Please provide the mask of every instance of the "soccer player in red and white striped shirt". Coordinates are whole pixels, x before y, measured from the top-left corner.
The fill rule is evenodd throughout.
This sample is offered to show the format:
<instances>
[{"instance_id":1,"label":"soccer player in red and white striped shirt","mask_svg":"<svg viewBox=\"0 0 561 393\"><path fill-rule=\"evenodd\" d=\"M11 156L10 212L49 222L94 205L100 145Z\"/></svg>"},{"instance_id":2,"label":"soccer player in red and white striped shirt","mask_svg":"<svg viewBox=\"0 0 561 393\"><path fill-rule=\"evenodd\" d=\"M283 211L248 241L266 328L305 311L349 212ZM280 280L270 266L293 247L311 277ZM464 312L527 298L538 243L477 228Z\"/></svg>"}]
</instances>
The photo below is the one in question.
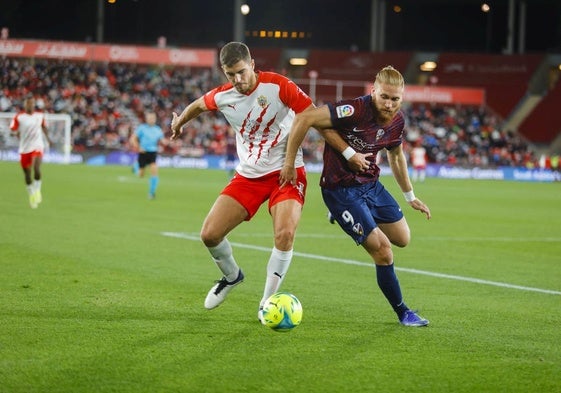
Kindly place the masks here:
<instances>
[{"instance_id":1,"label":"soccer player in red and white striped shirt","mask_svg":"<svg viewBox=\"0 0 561 393\"><path fill-rule=\"evenodd\" d=\"M280 74L254 70L255 65L247 46L239 42L230 42L220 50L220 63L228 82L208 92L188 105L179 116L174 112L171 127L173 132L172 139L179 138L184 125L202 113L208 111L221 111L236 134L237 153L239 160L235 175L217 198L203 224L200 237L224 276L210 290L205 300L205 307L210 310L221 304L230 290L245 278L234 258L231 245L226 236L241 223L251 219L263 203L268 202L268 209L273 221L274 245L267 266L267 275L260 308L271 294L277 292L292 260L294 238L304 202L307 183L301 149L297 152L295 164L297 177L291 185L280 187L279 174L283 165L288 134L295 115L313 108L312 100L293 82Z\"/></svg>"},{"instance_id":2,"label":"soccer player in red and white striped shirt","mask_svg":"<svg viewBox=\"0 0 561 393\"><path fill-rule=\"evenodd\" d=\"M23 111L19 112L12 120L9 128L19 136L19 145L20 163L23 170L31 208L37 208L42 199L41 188L41 166L43 154L45 147L43 136L44 135L48 144L52 143L49 138L44 114L35 110L35 99L31 97L24 99Z\"/></svg>"}]
</instances>

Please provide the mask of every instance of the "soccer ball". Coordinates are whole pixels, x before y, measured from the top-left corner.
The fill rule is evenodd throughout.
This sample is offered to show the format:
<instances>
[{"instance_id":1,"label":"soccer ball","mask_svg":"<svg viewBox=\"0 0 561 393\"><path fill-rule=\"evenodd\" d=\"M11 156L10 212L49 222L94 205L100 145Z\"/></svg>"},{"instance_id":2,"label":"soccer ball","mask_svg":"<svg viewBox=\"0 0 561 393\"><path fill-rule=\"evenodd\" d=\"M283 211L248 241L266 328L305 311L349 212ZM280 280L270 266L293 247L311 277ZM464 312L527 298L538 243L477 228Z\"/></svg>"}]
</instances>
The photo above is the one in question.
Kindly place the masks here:
<instances>
[{"instance_id":1,"label":"soccer ball","mask_svg":"<svg viewBox=\"0 0 561 393\"><path fill-rule=\"evenodd\" d=\"M276 331L283 332L290 331L301 323L303 312L302 306L297 297L292 294L285 292L277 292L269 297L263 306L262 321L264 325Z\"/></svg>"}]
</instances>

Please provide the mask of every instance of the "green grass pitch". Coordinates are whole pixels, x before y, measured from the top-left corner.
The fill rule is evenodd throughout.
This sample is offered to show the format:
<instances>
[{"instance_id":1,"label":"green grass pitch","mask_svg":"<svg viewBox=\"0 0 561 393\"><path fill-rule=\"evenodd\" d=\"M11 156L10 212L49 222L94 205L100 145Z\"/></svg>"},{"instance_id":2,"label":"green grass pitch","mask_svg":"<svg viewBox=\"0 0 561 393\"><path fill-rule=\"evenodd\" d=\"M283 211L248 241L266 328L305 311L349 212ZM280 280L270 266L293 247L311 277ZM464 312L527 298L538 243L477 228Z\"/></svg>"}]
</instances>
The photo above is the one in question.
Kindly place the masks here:
<instances>
[{"instance_id":1,"label":"green grass pitch","mask_svg":"<svg viewBox=\"0 0 561 393\"><path fill-rule=\"evenodd\" d=\"M128 167L43 164L43 202L37 210L30 210L19 163L0 162L0 392L61 392L467 392L561 392L561 184L432 179L415 186L416 195L429 205L434 217L429 221L406 205L402 205L412 231L412 242L404 249L393 248L405 301L432 322L427 328L402 328L376 285L374 269L364 250L326 220L326 211L320 196L317 174L310 174L306 206L298 229L293 262L282 288L300 298L304 309L303 323L290 333L277 333L257 323L256 315L272 240L271 221L264 207L251 222L242 224L230 235L236 258L247 276L221 307L208 312L203 306L204 296L220 274L197 236L204 217L228 178L224 171L161 169L157 200L147 200L148 180L135 178ZM402 200L392 177L383 177L383 184Z\"/></svg>"}]
</instances>

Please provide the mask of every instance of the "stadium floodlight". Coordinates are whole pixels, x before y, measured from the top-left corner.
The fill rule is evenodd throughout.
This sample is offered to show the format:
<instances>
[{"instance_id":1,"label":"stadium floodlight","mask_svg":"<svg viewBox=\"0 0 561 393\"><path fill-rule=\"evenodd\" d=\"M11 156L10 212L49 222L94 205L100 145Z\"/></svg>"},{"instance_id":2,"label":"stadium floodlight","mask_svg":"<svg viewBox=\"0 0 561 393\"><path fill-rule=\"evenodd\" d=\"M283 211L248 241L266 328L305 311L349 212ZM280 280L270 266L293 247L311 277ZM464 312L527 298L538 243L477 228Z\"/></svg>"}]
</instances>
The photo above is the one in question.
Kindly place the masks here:
<instances>
[{"instance_id":1,"label":"stadium floodlight","mask_svg":"<svg viewBox=\"0 0 561 393\"><path fill-rule=\"evenodd\" d=\"M421 71L430 72L435 70L437 66L437 63L433 61L426 61L419 66L419 67Z\"/></svg>"},{"instance_id":2,"label":"stadium floodlight","mask_svg":"<svg viewBox=\"0 0 561 393\"><path fill-rule=\"evenodd\" d=\"M307 65L308 62L306 58L294 57L289 59L289 64L295 66L302 66Z\"/></svg>"}]
</instances>

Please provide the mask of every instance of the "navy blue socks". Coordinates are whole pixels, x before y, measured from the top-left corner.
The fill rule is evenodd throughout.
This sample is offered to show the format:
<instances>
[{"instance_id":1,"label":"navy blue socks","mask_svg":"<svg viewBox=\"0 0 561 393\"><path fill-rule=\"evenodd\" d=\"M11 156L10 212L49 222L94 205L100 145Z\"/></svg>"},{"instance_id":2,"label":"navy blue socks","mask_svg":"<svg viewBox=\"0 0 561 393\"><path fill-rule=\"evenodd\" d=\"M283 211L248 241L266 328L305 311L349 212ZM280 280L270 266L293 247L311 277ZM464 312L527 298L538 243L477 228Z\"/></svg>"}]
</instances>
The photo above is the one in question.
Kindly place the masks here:
<instances>
[{"instance_id":1,"label":"navy blue socks","mask_svg":"<svg viewBox=\"0 0 561 393\"><path fill-rule=\"evenodd\" d=\"M378 285L386 298L399 317L401 317L408 308L403 301L402 295L399 282L394 270L394 263L390 265L375 265Z\"/></svg>"}]
</instances>

